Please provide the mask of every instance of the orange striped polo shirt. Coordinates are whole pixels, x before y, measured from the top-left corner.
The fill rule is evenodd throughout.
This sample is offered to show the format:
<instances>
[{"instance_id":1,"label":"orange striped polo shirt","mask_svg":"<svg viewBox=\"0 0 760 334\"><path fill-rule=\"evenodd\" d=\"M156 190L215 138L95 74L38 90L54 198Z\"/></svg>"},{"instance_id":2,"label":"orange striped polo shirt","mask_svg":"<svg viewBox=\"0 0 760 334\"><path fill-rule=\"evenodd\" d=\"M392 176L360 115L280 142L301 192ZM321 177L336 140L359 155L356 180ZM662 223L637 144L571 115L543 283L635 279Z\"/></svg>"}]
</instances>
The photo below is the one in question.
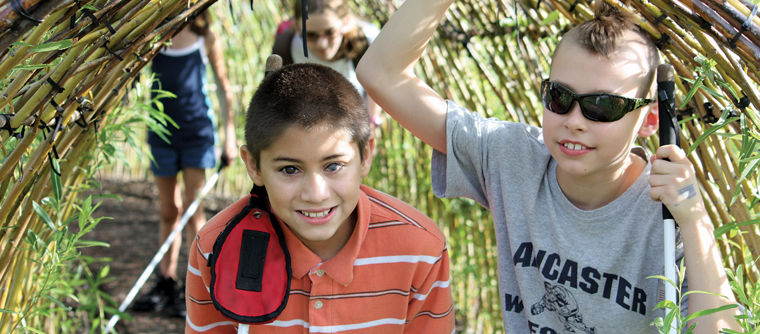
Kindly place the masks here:
<instances>
[{"instance_id":1,"label":"orange striped polo shirt","mask_svg":"<svg viewBox=\"0 0 760 334\"><path fill-rule=\"evenodd\" d=\"M449 259L444 235L433 221L409 205L391 196L362 185L355 228L347 243L337 255L325 262L307 248L284 224L280 222L291 258L292 276L290 296L286 307L276 320L267 324L250 326L250 333L454 333L454 312L450 288ZM210 298L209 287L211 276L207 261L215 241L230 220L248 204L248 198L243 198L219 213L204 226L194 241L188 264L186 301L187 305L186 333L236 333L238 324L216 310Z\"/></svg>"}]
</instances>

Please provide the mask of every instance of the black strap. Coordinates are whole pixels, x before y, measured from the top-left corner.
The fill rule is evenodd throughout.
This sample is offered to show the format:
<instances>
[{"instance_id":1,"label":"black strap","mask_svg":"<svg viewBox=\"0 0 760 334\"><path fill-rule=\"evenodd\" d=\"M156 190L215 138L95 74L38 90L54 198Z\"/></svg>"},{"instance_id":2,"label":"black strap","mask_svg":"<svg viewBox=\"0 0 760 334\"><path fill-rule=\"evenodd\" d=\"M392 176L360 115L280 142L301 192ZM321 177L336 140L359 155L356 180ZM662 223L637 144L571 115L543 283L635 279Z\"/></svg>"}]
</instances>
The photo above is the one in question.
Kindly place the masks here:
<instances>
[{"instance_id":1,"label":"black strap","mask_svg":"<svg viewBox=\"0 0 760 334\"><path fill-rule=\"evenodd\" d=\"M712 25L711 23L700 16L698 18L700 22L700 28L704 30L708 30L711 29Z\"/></svg>"},{"instance_id":2,"label":"black strap","mask_svg":"<svg viewBox=\"0 0 760 334\"><path fill-rule=\"evenodd\" d=\"M756 15L758 9L758 5L754 5L752 11L745 21L744 21L736 34L730 39L728 39L728 43L731 49L735 49L737 47L736 43L741 37L744 33L750 29L753 17Z\"/></svg>"},{"instance_id":3,"label":"black strap","mask_svg":"<svg viewBox=\"0 0 760 334\"><path fill-rule=\"evenodd\" d=\"M108 29L112 35L115 35L116 33L115 29L112 26L106 19L103 23Z\"/></svg>"},{"instance_id":4,"label":"black strap","mask_svg":"<svg viewBox=\"0 0 760 334\"><path fill-rule=\"evenodd\" d=\"M663 33L661 39L656 43L656 47L660 50L661 50L667 45L670 40L670 36L667 33Z\"/></svg>"},{"instance_id":5,"label":"black strap","mask_svg":"<svg viewBox=\"0 0 760 334\"><path fill-rule=\"evenodd\" d=\"M48 142L52 144L53 143L58 132L61 130L62 116L60 113L55 119L55 123L53 126L52 134L49 139ZM56 153L56 158L57 156L57 151Z\"/></svg>"},{"instance_id":6,"label":"black strap","mask_svg":"<svg viewBox=\"0 0 760 334\"><path fill-rule=\"evenodd\" d=\"M735 106L740 109L744 109L750 106L750 102L749 98L746 95L742 97L739 100L734 102Z\"/></svg>"},{"instance_id":7,"label":"black strap","mask_svg":"<svg viewBox=\"0 0 760 334\"><path fill-rule=\"evenodd\" d=\"M576 7L580 2L580 0L576 0L570 7L568 10L569 12L573 12Z\"/></svg>"},{"instance_id":8,"label":"black strap","mask_svg":"<svg viewBox=\"0 0 760 334\"><path fill-rule=\"evenodd\" d=\"M55 165L53 163L53 159L51 155L51 152L48 152L48 156L51 167L51 170L59 176L63 176L62 175L61 171L55 169ZM55 146L52 146L52 151L55 152L57 160L58 158L59 160L58 155L56 149L55 151Z\"/></svg>"},{"instance_id":9,"label":"black strap","mask_svg":"<svg viewBox=\"0 0 760 334\"><path fill-rule=\"evenodd\" d=\"M51 105L55 108L58 113L62 113L64 110L61 106L56 103L54 99L51 99L50 102Z\"/></svg>"},{"instance_id":10,"label":"black strap","mask_svg":"<svg viewBox=\"0 0 760 334\"><path fill-rule=\"evenodd\" d=\"M19 0L12 0L10 1L12 9L20 16L32 22L36 25L38 25L44 21L31 17L31 16L26 10L20 2L19 4Z\"/></svg>"},{"instance_id":11,"label":"black strap","mask_svg":"<svg viewBox=\"0 0 760 334\"><path fill-rule=\"evenodd\" d=\"M653 25L657 25L663 21L664 21L665 18L667 18L667 15L663 13L657 18L656 19L653 23L655 24Z\"/></svg>"},{"instance_id":12,"label":"black strap","mask_svg":"<svg viewBox=\"0 0 760 334\"><path fill-rule=\"evenodd\" d=\"M11 116L9 115L4 114L0 114L0 117L2 117L5 119L5 123L1 128L0 126L0 130L4 130L9 132L9 135L18 138L16 139L20 139L20 137L15 132L17 128L15 128L11 127Z\"/></svg>"},{"instance_id":13,"label":"black strap","mask_svg":"<svg viewBox=\"0 0 760 334\"><path fill-rule=\"evenodd\" d=\"M99 25L100 22L91 10L87 8L81 8L81 10L85 16L86 16L92 20L92 24L96 26Z\"/></svg>"},{"instance_id":14,"label":"black strap","mask_svg":"<svg viewBox=\"0 0 760 334\"><path fill-rule=\"evenodd\" d=\"M64 90L64 88L63 88L56 83L51 77L48 77L46 81L46 82L52 86L54 90L55 90L59 93L62 93Z\"/></svg>"},{"instance_id":15,"label":"black strap","mask_svg":"<svg viewBox=\"0 0 760 334\"><path fill-rule=\"evenodd\" d=\"M308 18L308 5L307 0L301 0L302 10L302 38L304 55L307 59L308 57L307 39L306 34L307 34L306 29L306 22Z\"/></svg>"},{"instance_id":16,"label":"black strap","mask_svg":"<svg viewBox=\"0 0 760 334\"><path fill-rule=\"evenodd\" d=\"M745 32L749 29L743 24L740 28L738 32L730 39L728 39L728 43L731 49L735 49L737 47L736 42L740 39L744 32Z\"/></svg>"},{"instance_id":17,"label":"black strap","mask_svg":"<svg viewBox=\"0 0 760 334\"><path fill-rule=\"evenodd\" d=\"M260 292L262 291L263 273L270 236L270 234L265 232L253 230L243 230L240 252L239 263L236 284L236 288L242 290Z\"/></svg>"},{"instance_id":18,"label":"black strap","mask_svg":"<svg viewBox=\"0 0 760 334\"><path fill-rule=\"evenodd\" d=\"M107 42L102 45L111 55L112 55L121 61L125 60L124 59L113 51L107 47Z\"/></svg>"}]
</instances>

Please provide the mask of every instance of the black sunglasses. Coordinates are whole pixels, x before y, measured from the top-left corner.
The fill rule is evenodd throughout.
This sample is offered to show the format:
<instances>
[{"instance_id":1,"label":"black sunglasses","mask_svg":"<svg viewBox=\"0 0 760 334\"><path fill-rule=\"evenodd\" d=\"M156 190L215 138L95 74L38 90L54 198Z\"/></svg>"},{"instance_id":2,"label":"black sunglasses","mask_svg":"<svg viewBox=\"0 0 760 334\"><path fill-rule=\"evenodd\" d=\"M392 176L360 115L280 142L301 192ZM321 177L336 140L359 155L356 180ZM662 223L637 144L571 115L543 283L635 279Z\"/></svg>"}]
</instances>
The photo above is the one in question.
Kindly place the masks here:
<instances>
[{"instance_id":1,"label":"black sunglasses","mask_svg":"<svg viewBox=\"0 0 760 334\"><path fill-rule=\"evenodd\" d=\"M630 98L622 96L604 93L584 94L576 94L567 88L555 83L551 82L547 79L542 81L541 90L542 101L546 109L558 114L565 114L569 112L574 101L578 101L583 115L590 120L600 122L613 122L621 119L628 113L637 109L655 102L657 100L642 98Z\"/></svg>"}]
</instances>

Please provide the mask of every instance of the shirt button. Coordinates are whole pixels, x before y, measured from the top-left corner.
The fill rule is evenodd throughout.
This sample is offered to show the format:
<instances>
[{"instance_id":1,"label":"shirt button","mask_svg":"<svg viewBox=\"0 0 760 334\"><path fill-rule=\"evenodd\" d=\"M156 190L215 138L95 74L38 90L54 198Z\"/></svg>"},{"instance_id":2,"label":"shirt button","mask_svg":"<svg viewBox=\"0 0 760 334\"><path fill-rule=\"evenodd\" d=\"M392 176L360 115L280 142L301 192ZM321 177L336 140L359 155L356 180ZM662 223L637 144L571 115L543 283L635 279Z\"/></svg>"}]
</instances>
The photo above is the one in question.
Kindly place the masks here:
<instances>
[{"instance_id":1,"label":"shirt button","mask_svg":"<svg viewBox=\"0 0 760 334\"><path fill-rule=\"evenodd\" d=\"M318 269L315 273L318 277L322 277L324 275L324 271L322 269Z\"/></svg>"},{"instance_id":2,"label":"shirt button","mask_svg":"<svg viewBox=\"0 0 760 334\"><path fill-rule=\"evenodd\" d=\"M321 309L323 306L323 302L321 301L316 301L314 305L315 308L317 309Z\"/></svg>"}]
</instances>

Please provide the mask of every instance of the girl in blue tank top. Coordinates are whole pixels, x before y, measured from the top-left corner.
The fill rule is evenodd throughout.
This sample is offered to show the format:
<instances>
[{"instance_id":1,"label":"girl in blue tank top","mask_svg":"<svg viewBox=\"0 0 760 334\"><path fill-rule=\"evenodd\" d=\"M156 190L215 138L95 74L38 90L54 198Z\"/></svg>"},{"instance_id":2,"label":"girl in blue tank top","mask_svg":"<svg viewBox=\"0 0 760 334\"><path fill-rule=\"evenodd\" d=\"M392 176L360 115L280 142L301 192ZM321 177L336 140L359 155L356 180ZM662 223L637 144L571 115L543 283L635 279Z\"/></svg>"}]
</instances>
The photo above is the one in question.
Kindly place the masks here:
<instances>
[{"instance_id":1,"label":"girl in blue tank top","mask_svg":"<svg viewBox=\"0 0 760 334\"><path fill-rule=\"evenodd\" d=\"M174 93L177 98L164 98L160 100L164 107L164 111L178 125L167 124L170 134L168 143L153 132L149 132L148 139L154 160L151 164L159 194L160 210L159 235L160 244L164 241L179 222L185 207L189 205L204 186L206 169L216 165L214 145L216 141L216 127L206 85L206 65L210 62L217 85L223 123L224 140L222 148L222 163L227 164L237 157L237 149L232 107L232 95L222 55L221 45L216 36L209 28L208 14L204 12L191 22L172 38L171 43L154 58L152 65L156 78L152 89L160 89ZM160 262L156 284L151 291L136 300L133 309L139 311L157 311L168 307L172 316L185 318L185 302L181 293L184 289L178 284L177 264L181 241L179 237ZM188 220L185 230L187 240L191 241L206 220L201 208ZM178 173L182 171L183 191L179 188Z\"/></svg>"}]
</instances>

